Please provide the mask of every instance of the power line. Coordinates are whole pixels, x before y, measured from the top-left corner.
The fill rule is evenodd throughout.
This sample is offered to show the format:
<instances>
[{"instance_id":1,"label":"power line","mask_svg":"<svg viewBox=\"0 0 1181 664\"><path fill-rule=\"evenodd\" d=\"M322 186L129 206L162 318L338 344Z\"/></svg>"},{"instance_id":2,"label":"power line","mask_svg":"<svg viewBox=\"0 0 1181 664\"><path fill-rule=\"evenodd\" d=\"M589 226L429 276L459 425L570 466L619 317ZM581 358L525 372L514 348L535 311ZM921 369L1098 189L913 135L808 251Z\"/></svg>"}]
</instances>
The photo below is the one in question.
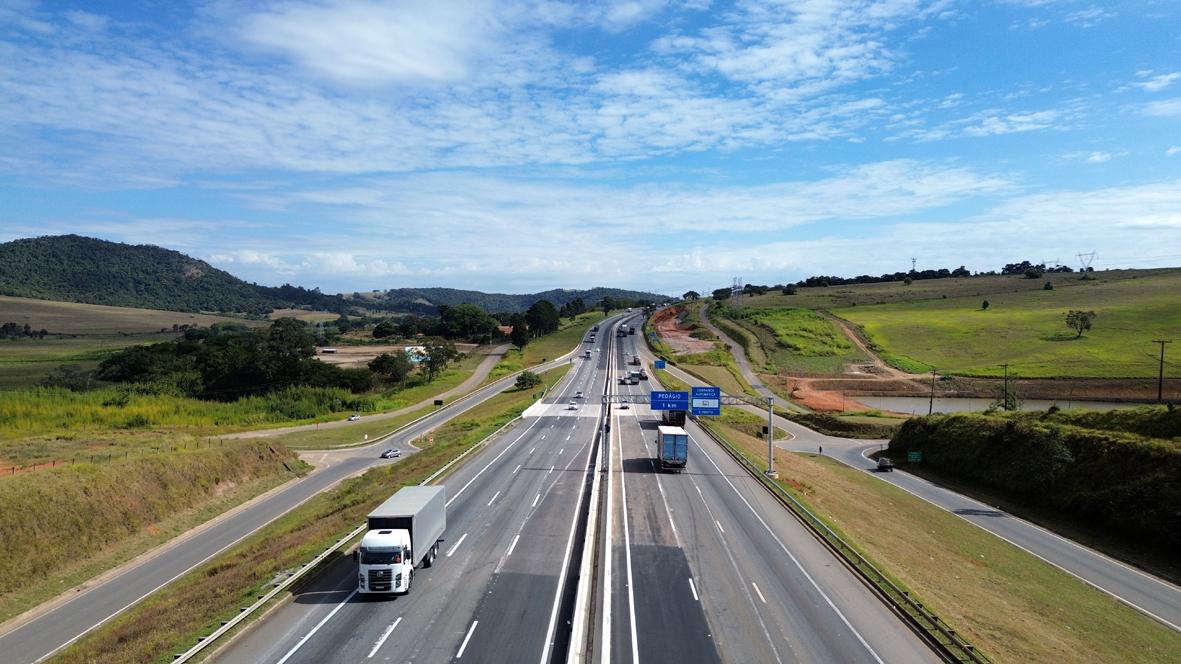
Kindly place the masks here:
<instances>
[{"instance_id":1,"label":"power line","mask_svg":"<svg viewBox=\"0 0 1181 664\"><path fill-rule=\"evenodd\" d=\"M1158 403L1163 403L1163 390L1165 345L1172 342L1171 340L1153 340L1153 343L1157 343L1160 344L1160 366L1158 378Z\"/></svg>"}]
</instances>

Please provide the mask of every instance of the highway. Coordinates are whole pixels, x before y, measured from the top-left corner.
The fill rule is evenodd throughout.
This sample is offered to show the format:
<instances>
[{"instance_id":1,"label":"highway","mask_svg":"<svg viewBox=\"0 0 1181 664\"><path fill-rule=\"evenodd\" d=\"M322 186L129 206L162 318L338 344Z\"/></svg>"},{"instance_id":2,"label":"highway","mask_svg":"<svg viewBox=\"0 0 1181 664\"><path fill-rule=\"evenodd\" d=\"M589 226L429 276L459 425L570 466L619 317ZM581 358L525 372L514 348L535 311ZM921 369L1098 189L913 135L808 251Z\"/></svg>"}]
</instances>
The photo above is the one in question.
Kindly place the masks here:
<instances>
[{"instance_id":1,"label":"highway","mask_svg":"<svg viewBox=\"0 0 1181 664\"><path fill-rule=\"evenodd\" d=\"M410 441L504 390L515 381L507 377L478 390L470 396L419 420L392 437L379 440L370 445L320 454L317 469L305 477L281 487L137 559L114 573L88 584L77 593L55 601L6 623L4 633L0 635L0 659L7 664L20 664L42 660L71 643L171 581L188 572L317 494L372 466L391 462L378 459L380 450L393 447L408 455L416 451ZM568 361L564 355L542 367L549 368Z\"/></svg>"},{"instance_id":2,"label":"highway","mask_svg":"<svg viewBox=\"0 0 1181 664\"><path fill-rule=\"evenodd\" d=\"M326 569L312 586L305 589L222 649L215 660L222 663L359 661L436 662L444 661L547 662L553 649L563 650L569 630L565 591L573 580L565 574L572 556L579 552L579 500L589 482L588 468L601 410L597 397L604 391L607 338L602 338L590 348L592 359L575 358L575 367L540 405L533 405L518 424L494 440L444 480L448 498L447 528L440 558L431 568L416 570L412 591L408 595L373 598L356 594L355 562L347 558ZM609 322L600 334L609 335Z\"/></svg>"},{"instance_id":3,"label":"highway","mask_svg":"<svg viewBox=\"0 0 1181 664\"><path fill-rule=\"evenodd\" d=\"M645 405L611 410L609 471L601 484L605 524L593 546L603 549L595 578L591 661L928 662L937 658L849 571L752 478L710 440L694 431L689 471L678 475L653 473L651 448L656 419ZM357 595L354 562L342 558L288 601L223 647L215 659L222 664L345 661L442 662L562 662L570 629L572 576L582 544L583 504L601 448L595 444L604 390L646 396L653 385L615 386L625 354L634 353L636 336L615 339L608 324L584 361L544 401L445 480L449 503L443 555L433 567L417 571L411 594L374 599Z\"/></svg>"},{"instance_id":4,"label":"highway","mask_svg":"<svg viewBox=\"0 0 1181 664\"><path fill-rule=\"evenodd\" d=\"M686 428L691 438L688 468L679 474L660 472L655 466L655 434L661 415L633 402L627 409L613 408L602 547L594 662L913 662L938 661L931 651L755 479L691 422ZM660 386L654 377L635 386L611 384L619 396L645 395ZM614 358L616 375L625 372L624 358L635 354L638 336L628 336Z\"/></svg>"},{"instance_id":5,"label":"highway","mask_svg":"<svg viewBox=\"0 0 1181 664\"><path fill-rule=\"evenodd\" d=\"M1176 630L1181 632L1181 587L1175 585L1006 512L903 471L874 473L875 464L863 455L882 448L888 441L856 440L823 435L776 415L775 425L790 433L794 438L776 445L794 451L815 453L823 449L824 453L883 481L887 481L1000 537ZM704 381L672 367L677 377L692 385L705 385ZM710 326L737 353L742 350L720 331ZM745 364L744 375L749 381L752 376L745 376L750 366ZM765 416L765 410L748 409Z\"/></svg>"}]
</instances>

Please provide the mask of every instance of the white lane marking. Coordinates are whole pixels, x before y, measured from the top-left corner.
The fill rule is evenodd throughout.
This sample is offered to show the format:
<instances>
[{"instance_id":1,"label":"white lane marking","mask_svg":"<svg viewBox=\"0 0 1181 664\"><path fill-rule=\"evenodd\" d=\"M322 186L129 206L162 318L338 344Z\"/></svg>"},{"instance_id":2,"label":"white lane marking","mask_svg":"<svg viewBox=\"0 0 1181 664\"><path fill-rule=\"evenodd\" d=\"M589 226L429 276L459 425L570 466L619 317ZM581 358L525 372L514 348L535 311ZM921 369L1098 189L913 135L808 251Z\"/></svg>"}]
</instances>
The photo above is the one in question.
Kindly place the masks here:
<instances>
[{"instance_id":1,"label":"white lane marking","mask_svg":"<svg viewBox=\"0 0 1181 664\"><path fill-rule=\"evenodd\" d=\"M572 434L570 435L568 435L566 439L568 441L572 438Z\"/></svg>"},{"instance_id":2,"label":"white lane marking","mask_svg":"<svg viewBox=\"0 0 1181 664\"><path fill-rule=\"evenodd\" d=\"M514 537L505 555L506 557L511 556L519 539L520 535L519 534Z\"/></svg>"},{"instance_id":3,"label":"white lane marking","mask_svg":"<svg viewBox=\"0 0 1181 664\"><path fill-rule=\"evenodd\" d=\"M699 601L699 597L692 578L690 576L689 581L689 585L695 601Z\"/></svg>"},{"instance_id":4,"label":"white lane marking","mask_svg":"<svg viewBox=\"0 0 1181 664\"><path fill-rule=\"evenodd\" d=\"M546 436L544 433L541 437L541 440L543 440L547 437Z\"/></svg>"},{"instance_id":5,"label":"white lane marking","mask_svg":"<svg viewBox=\"0 0 1181 664\"><path fill-rule=\"evenodd\" d=\"M715 524L716 523L719 530L723 534L725 534L724 528L722 526L720 522L720 521L715 520Z\"/></svg>"},{"instance_id":6,"label":"white lane marking","mask_svg":"<svg viewBox=\"0 0 1181 664\"><path fill-rule=\"evenodd\" d=\"M544 643L540 657L540 664L547 664L551 653L561 597L566 582L566 578L573 550L578 523L579 507L586 492L588 482L580 481L578 495L572 515L571 524L566 548L561 566L550 617L545 634ZM593 450L593 445L587 444L587 455L582 465L584 472L590 469L591 454ZM572 455L571 465L577 460L577 455ZM571 467L568 463L567 468Z\"/></svg>"},{"instance_id":7,"label":"white lane marking","mask_svg":"<svg viewBox=\"0 0 1181 664\"><path fill-rule=\"evenodd\" d=\"M761 601L766 604L765 598L758 587L756 583L752 581L751 584L755 592Z\"/></svg>"},{"instance_id":8,"label":"white lane marking","mask_svg":"<svg viewBox=\"0 0 1181 664\"><path fill-rule=\"evenodd\" d=\"M531 508L536 506L538 503L541 496L541 494L537 493L533 502L531 506Z\"/></svg>"},{"instance_id":9,"label":"white lane marking","mask_svg":"<svg viewBox=\"0 0 1181 664\"><path fill-rule=\"evenodd\" d=\"M357 594L358 590L356 588L311 630L276 663L283 664L289 659L342 608Z\"/></svg>"},{"instance_id":10,"label":"white lane marking","mask_svg":"<svg viewBox=\"0 0 1181 664\"><path fill-rule=\"evenodd\" d=\"M611 638L613 586L612 582L613 562L613 544L612 537L614 524L613 505L613 483L614 469L612 461L614 444L613 439L618 433L618 416L611 418L614 420L616 435L608 434L605 466L607 470L607 489L605 511L606 520L605 529L604 560L604 579L603 608L601 626L601 642L602 662L611 662Z\"/></svg>"},{"instance_id":11,"label":"white lane marking","mask_svg":"<svg viewBox=\"0 0 1181 664\"><path fill-rule=\"evenodd\" d=\"M396 621L387 627L387 628L376 642L373 648L368 655L368 658L372 658L396 628L403 618L399 617Z\"/></svg>"},{"instance_id":12,"label":"white lane marking","mask_svg":"<svg viewBox=\"0 0 1181 664\"><path fill-rule=\"evenodd\" d=\"M873 658L878 664L884 664L883 660L854 627L843 613L823 590L798 559L792 553L730 480L696 439L690 436L692 441L715 468L719 474L769 534L808 581Z\"/></svg>"},{"instance_id":13,"label":"white lane marking","mask_svg":"<svg viewBox=\"0 0 1181 664\"><path fill-rule=\"evenodd\" d=\"M552 465L550 470L547 473L547 475L552 473L554 470L556 466L554 466Z\"/></svg>"},{"instance_id":14,"label":"white lane marking","mask_svg":"<svg viewBox=\"0 0 1181 664\"><path fill-rule=\"evenodd\" d=\"M466 538L468 533L465 532L457 542L450 548L446 554L447 557L451 557L453 554L460 546Z\"/></svg>"},{"instance_id":15,"label":"white lane marking","mask_svg":"<svg viewBox=\"0 0 1181 664\"><path fill-rule=\"evenodd\" d=\"M532 448L531 448L529 452L530 455L535 451L536 447Z\"/></svg>"},{"instance_id":16,"label":"white lane marking","mask_svg":"<svg viewBox=\"0 0 1181 664\"><path fill-rule=\"evenodd\" d=\"M491 506L495 499L500 495L501 491L497 491L487 504L487 506Z\"/></svg>"},{"instance_id":17,"label":"white lane marking","mask_svg":"<svg viewBox=\"0 0 1181 664\"><path fill-rule=\"evenodd\" d=\"M475 629L478 624L478 619L472 623L462 643L456 656L456 660L462 657L465 650Z\"/></svg>"},{"instance_id":18,"label":"white lane marking","mask_svg":"<svg viewBox=\"0 0 1181 664\"><path fill-rule=\"evenodd\" d=\"M446 502L445 506L449 506L461 495L489 468L514 446L518 442L527 435L532 428L538 423L542 421L539 417L519 436L510 443L503 451L498 454L479 471L458 491Z\"/></svg>"},{"instance_id":19,"label":"white lane marking","mask_svg":"<svg viewBox=\"0 0 1181 664\"><path fill-rule=\"evenodd\" d=\"M523 464L519 464L513 471L512 474L516 474L519 471Z\"/></svg>"},{"instance_id":20,"label":"white lane marking","mask_svg":"<svg viewBox=\"0 0 1181 664\"><path fill-rule=\"evenodd\" d=\"M625 554L627 573L627 581L630 629L630 635L632 659L633 664L639 664L638 633L636 621L633 571L630 542L630 530L627 512L626 487L626 474L622 474L620 479L621 509L623 515ZM623 458L622 441L620 436L619 443L619 452L621 463Z\"/></svg>"},{"instance_id":21,"label":"white lane marking","mask_svg":"<svg viewBox=\"0 0 1181 664\"><path fill-rule=\"evenodd\" d=\"M559 456L564 452L564 448L560 448L560 450L558 454Z\"/></svg>"}]
</instances>

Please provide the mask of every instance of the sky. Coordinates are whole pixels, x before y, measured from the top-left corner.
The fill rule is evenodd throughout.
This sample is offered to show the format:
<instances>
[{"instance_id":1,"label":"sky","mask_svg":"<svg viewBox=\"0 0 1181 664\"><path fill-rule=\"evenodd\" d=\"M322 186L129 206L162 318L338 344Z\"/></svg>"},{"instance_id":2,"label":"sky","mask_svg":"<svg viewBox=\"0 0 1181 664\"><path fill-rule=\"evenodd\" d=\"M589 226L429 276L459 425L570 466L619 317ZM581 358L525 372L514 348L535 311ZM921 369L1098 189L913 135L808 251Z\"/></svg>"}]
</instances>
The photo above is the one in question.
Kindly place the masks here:
<instances>
[{"instance_id":1,"label":"sky","mask_svg":"<svg viewBox=\"0 0 1181 664\"><path fill-rule=\"evenodd\" d=\"M70 233L177 249L252 282L317 287L328 293L436 285L507 293L610 285L676 295L743 283L779 284L818 274L860 275L941 267L991 271L1020 260L1078 265L1078 254L1095 252L1094 268L1181 266L1181 3L1176 0L760 0L752 2L612 0L584 3L537 0L235 2L0 0L0 240Z\"/></svg>"}]
</instances>

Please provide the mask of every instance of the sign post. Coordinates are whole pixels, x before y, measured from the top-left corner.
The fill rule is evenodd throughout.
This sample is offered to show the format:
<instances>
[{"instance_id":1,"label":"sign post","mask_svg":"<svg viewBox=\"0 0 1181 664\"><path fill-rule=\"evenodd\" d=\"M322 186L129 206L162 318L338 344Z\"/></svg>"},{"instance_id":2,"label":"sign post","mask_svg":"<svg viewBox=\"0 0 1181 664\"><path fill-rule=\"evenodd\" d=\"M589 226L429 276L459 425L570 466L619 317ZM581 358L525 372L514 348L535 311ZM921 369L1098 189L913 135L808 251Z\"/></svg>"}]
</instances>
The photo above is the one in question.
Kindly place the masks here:
<instances>
[{"instance_id":1,"label":"sign post","mask_svg":"<svg viewBox=\"0 0 1181 664\"><path fill-rule=\"evenodd\" d=\"M721 390L717 387L691 387L691 413L695 416L709 416L718 417L721 413Z\"/></svg>"},{"instance_id":2,"label":"sign post","mask_svg":"<svg viewBox=\"0 0 1181 664\"><path fill-rule=\"evenodd\" d=\"M652 391L650 394L650 408L653 410L676 410L685 411L689 410L689 406L690 400L688 392L668 391Z\"/></svg>"}]
</instances>

